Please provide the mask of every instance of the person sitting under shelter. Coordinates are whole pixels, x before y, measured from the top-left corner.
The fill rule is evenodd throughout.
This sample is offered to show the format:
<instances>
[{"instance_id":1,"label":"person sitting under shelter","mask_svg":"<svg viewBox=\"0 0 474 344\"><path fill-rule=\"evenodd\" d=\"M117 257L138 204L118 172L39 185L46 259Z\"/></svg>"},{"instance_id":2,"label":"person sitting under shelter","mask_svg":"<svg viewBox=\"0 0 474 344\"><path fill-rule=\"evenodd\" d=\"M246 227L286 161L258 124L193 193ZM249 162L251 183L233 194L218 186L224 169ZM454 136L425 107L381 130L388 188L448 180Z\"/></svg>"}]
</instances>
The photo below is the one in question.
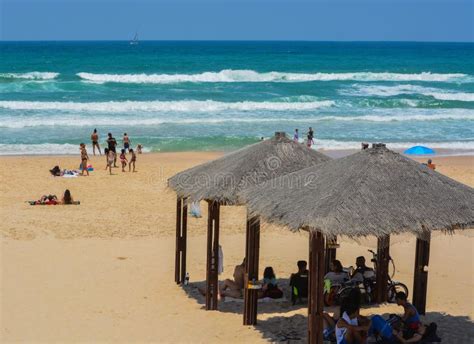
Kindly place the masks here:
<instances>
[{"instance_id":1,"label":"person sitting under shelter","mask_svg":"<svg viewBox=\"0 0 474 344\"><path fill-rule=\"evenodd\" d=\"M369 278L375 276L374 274L374 270L371 268L366 266L366 261L364 256L360 256L356 258L356 269L352 272L351 277L351 281L361 283L365 280L363 279Z\"/></svg>"},{"instance_id":2,"label":"person sitting under shelter","mask_svg":"<svg viewBox=\"0 0 474 344\"><path fill-rule=\"evenodd\" d=\"M264 271L262 287L258 294L259 298L266 298L266 297L274 299L283 298L283 292L278 286L276 276L272 267L266 267Z\"/></svg>"},{"instance_id":3,"label":"person sitting under shelter","mask_svg":"<svg viewBox=\"0 0 474 344\"><path fill-rule=\"evenodd\" d=\"M298 268L298 272L292 274L290 277L291 297L293 304L295 304L297 299L301 300L301 298L308 298L308 277L307 262L303 260L299 260L297 263Z\"/></svg>"},{"instance_id":4,"label":"person sitting under shelter","mask_svg":"<svg viewBox=\"0 0 474 344\"><path fill-rule=\"evenodd\" d=\"M349 276L348 273L343 270L343 266L339 260L333 260L335 261L331 262L330 268L330 272L327 273L324 277L325 280L329 280L331 282L331 286L338 285L342 285L349 280Z\"/></svg>"},{"instance_id":5,"label":"person sitting under shelter","mask_svg":"<svg viewBox=\"0 0 474 344\"><path fill-rule=\"evenodd\" d=\"M342 344L365 343L370 327L370 320L364 317L359 314L360 306L360 297L353 297L351 296L344 300L341 306L341 316L336 324L335 332L337 344Z\"/></svg>"},{"instance_id":6,"label":"person sitting under shelter","mask_svg":"<svg viewBox=\"0 0 474 344\"><path fill-rule=\"evenodd\" d=\"M219 293L222 298L227 296L237 298L242 297L242 291L244 287L244 283L245 269L246 261L245 257L241 264L236 266L234 270L233 276L234 280L228 279L224 280L219 287Z\"/></svg>"}]
</instances>

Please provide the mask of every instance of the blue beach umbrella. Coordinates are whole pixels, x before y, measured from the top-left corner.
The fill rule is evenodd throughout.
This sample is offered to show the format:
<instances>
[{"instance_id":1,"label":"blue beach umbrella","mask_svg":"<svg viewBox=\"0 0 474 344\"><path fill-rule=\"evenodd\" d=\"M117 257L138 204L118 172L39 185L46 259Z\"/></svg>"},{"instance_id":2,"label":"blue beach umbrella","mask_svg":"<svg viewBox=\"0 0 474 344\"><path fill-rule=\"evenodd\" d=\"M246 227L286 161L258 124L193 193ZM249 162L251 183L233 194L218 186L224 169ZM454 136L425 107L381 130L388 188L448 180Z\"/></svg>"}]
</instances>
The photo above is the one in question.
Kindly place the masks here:
<instances>
[{"instance_id":1,"label":"blue beach umbrella","mask_svg":"<svg viewBox=\"0 0 474 344\"><path fill-rule=\"evenodd\" d=\"M421 146L414 146L404 151L405 154L412 155L426 155L433 154L437 153L432 149L427 147Z\"/></svg>"}]
</instances>

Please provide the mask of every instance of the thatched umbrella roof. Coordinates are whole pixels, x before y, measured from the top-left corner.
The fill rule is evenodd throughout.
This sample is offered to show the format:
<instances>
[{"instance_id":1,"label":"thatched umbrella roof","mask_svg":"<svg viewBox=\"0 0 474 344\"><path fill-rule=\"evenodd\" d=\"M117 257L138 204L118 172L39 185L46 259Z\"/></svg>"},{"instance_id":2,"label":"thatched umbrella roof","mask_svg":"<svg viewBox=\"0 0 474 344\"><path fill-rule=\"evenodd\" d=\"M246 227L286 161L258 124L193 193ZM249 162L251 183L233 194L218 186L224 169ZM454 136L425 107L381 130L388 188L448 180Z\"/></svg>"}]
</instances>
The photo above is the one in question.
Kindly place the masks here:
<instances>
[{"instance_id":1,"label":"thatched umbrella roof","mask_svg":"<svg viewBox=\"0 0 474 344\"><path fill-rule=\"evenodd\" d=\"M312 167L266 182L255 188L244 190L241 195L246 200L251 214L262 216L264 220L282 225L296 231L300 229L317 230L328 236L341 235L352 237L371 235L379 237L387 234L409 232L416 234L422 234L432 230L451 230L474 226L474 189L451 179L421 164L388 149L383 145L373 147L343 158Z\"/></svg>"},{"instance_id":2,"label":"thatched umbrella roof","mask_svg":"<svg viewBox=\"0 0 474 344\"><path fill-rule=\"evenodd\" d=\"M172 177L168 181L168 185L177 192L179 197L188 197L191 201L209 200L229 205L244 204L237 199L238 192L249 186L253 186L273 178L331 160L327 156L292 141L283 133L276 133L275 137L249 146L214 160L181 172Z\"/></svg>"}]
</instances>

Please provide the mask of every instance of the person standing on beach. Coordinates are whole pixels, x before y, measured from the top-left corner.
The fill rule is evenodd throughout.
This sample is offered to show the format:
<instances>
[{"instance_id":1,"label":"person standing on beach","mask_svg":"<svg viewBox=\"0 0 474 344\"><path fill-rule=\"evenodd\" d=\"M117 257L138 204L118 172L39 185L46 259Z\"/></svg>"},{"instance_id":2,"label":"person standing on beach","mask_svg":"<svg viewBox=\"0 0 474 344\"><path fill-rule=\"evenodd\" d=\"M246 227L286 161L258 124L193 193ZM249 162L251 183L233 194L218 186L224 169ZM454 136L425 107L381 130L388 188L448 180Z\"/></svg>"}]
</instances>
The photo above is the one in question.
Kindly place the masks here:
<instances>
[{"instance_id":1,"label":"person standing on beach","mask_svg":"<svg viewBox=\"0 0 474 344\"><path fill-rule=\"evenodd\" d=\"M101 155L101 150L99 144L99 136L97 132L97 129L94 129L93 133L91 134L91 138L93 151L94 157L95 155L95 150L96 146L99 152L99 155Z\"/></svg>"},{"instance_id":2,"label":"person standing on beach","mask_svg":"<svg viewBox=\"0 0 474 344\"><path fill-rule=\"evenodd\" d=\"M110 132L109 131L107 142L109 151L112 151L114 154L114 167L117 167L116 162L117 157L116 150L117 142Z\"/></svg>"},{"instance_id":3,"label":"person standing on beach","mask_svg":"<svg viewBox=\"0 0 474 344\"><path fill-rule=\"evenodd\" d=\"M308 142L307 143L308 147L311 147L314 143L313 139L314 137L314 132L312 128L313 127L309 127L309 129L307 135Z\"/></svg>"},{"instance_id":4,"label":"person standing on beach","mask_svg":"<svg viewBox=\"0 0 474 344\"><path fill-rule=\"evenodd\" d=\"M133 164L133 172L137 172L135 171L136 155L133 149L130 149L129 151L131 154L131 158L129 164L129 173L132 167Z\"/></svg>"},{"instance_id":5,"label":"person standing on beach","mask_svg":"<svg viewBox=\"0 0 474 344\"><path fill-rule=\"evenodd\" d=\"M298 129L295 129L295 131L293 139L295 143L298 143L299 141L299 134Z\"/></svg>"},{"instance_id":6,"label":"person standing on beach","mask_svg":"<svg viewBox=\"0 0 474 344\"><path fill-rule=\"evenodd\" d=\"M86 148L84 143L81 143L80 145L81 157L81 168L82 172L81 175L84 176L84 170L87 174L88 177L89 175L89 170L88 172L87 162L89 159Z\"/></svg>"},{"instance_id":7,"label":"person standing on beach","mask_svg":"<svg viewBox=\"0 0 474 344\"><path fill-rule=\"evenodd\" d=\"M129 138L127 134L128 133L124 133L122 141L123 141L123 145L124 149L128 152L130 151L130 143L131 143Z\"/></svg>"}]
</instances>

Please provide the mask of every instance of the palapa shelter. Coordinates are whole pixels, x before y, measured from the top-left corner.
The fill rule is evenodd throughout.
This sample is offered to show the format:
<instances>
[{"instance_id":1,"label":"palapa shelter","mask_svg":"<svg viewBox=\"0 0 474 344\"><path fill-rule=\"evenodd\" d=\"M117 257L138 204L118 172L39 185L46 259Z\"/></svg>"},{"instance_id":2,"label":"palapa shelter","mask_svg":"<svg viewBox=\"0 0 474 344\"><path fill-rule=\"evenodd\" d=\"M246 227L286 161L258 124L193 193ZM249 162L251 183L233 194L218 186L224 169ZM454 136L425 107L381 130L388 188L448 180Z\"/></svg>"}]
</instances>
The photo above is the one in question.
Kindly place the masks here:
<instances>
[{"instance_id":1,"label":"palapa shelter","mask_svg":"<svg viewBox=\"0 0 474 344\"><path fill-rule=\"evenodd\" d=\"M207 240L206 309L217 309L218 284L217 277L218 252L219 244L219 214L221 205L241 205L245 203L238 199L238 193L246 188L251 187L268 180L305 168L329 161L330 158L291 140L283 132L277 132L274 137L249 146L214 160L181 172L169 179L168 186L177 192L177 221L176 242L175 281L179 284L184 281L186 270L187 202L194 202L204 200L208 202L208 236ZM247 281L258 278L258 257L249 256L249 252L258 252L260 229L259 217L247 218L246 251L246 288L245 297L252 300L244 309L244 324L254 324L256 318L257 296L255 290L249 291L247 287ZM249 247L250 242L254 247Z\"/></svg>"},{"instance_id":2,"label":"palapa shelter","mask_svg":"<svg viewBox=\"0 0 474 344\"><path fill-rule=\"evenodd\" d=\"M389 234L411 233L417 236L413 294L413 303L424 315L426 300L430 238L431 231L438 230L449 232L459 229L474 227L474 189L451 179L421 164L388 149L382 144L377 144L372 147L352 155L293 173L264 183L260 186L245 190L240 194L246 202L250 216L261 216L262 220L284 226L293 231L305 230L310 232L309 258L310 280L309 284L308 337L310 343L322 343L324 241L342 235L354 238L365 236L374 236L378 238L379 259L376 284L379 301L386 294L388 263Z\"/></svg>"}]
</instances>

